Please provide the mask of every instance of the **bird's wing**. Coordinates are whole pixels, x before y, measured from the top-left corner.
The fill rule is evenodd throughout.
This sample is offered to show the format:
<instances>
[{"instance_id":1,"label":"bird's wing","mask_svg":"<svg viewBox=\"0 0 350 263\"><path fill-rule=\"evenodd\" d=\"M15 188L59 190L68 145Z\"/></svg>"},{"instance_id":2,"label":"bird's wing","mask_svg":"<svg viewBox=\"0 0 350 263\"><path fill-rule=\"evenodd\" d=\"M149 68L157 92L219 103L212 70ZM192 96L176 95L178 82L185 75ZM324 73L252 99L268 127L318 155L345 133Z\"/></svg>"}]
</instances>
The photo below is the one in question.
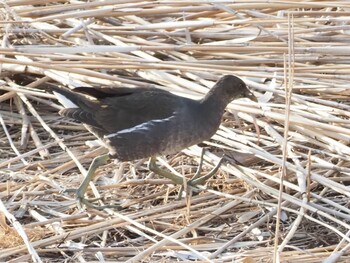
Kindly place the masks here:
<instances>
[{"instance_id":1,"label":"bird's wing","mask_svg":"<svg viewBox=\"0 0 350 263\"><path fill-rule=\"evenodd\" d=\"M169 92L155 88L101 88L79 87L73 90L62 87L56 87L52 89L61 94L78 106L75 109L71 108L61 110L60 114L67 117L80 121L91 126L91 129L98 129L99 133L105 135L110 133L114 133L120 130L130 128L153 119L161 119L170 117L173 112L179 97ZM159 108L162 103L162 110Z\"/></svg>"},{"instance_id":2,"label":"bird's wing","mask_svg":"<svg viewBox=\"0 0 350 263\"><path fill-rule=\"evenodd\" d=\"M149 122L154 125L158 122L151 122L149 121L156 120L160 121L168 119L183 107L183 102L184 98L175 95L168 92L160 92L152 90L153 91L145 91L141 93L134 93L129 95L114 97L109 97L101 100L100 109L95 115L95 121L107 131L110 133L115 133L123 130L132 129L137 126L139 128L145 127L144 125Z\"/></svg>"}]
</instances>

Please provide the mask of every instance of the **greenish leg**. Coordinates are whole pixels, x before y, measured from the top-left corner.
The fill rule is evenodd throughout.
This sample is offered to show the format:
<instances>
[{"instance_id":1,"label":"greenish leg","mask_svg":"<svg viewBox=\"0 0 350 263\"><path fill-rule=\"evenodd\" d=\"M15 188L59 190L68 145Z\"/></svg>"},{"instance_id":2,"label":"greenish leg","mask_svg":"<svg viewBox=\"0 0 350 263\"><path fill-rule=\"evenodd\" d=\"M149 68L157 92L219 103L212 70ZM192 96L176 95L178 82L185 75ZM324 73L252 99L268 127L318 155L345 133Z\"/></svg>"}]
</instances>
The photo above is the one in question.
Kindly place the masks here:
<instances>
[{"instance_id":1,"label":"greenish leg","mask_svg":"<svg viewBox=\"0 0 350 263\"><path fill-rule=\"evenodd\" d=\"M219 162L209 173L203 176L200 176L202 170L204 153L204 149L203 148L201 155L200 162L196 172L194 176L191 180L188 181L188 186L193 190L199 190L194 186L199 185L204 183L216 173L220 167L220 166L222 162L222 158ZM171 180L176 184L182 185L179 194L180 197L182 195L183 189L184 178L172 173L162 169L157 165L156 164L156 159L155 157L151 157L148 166L151 171L163 177L167 178Z\"/></svg>"},{"instance_id":2,"label":"greenish leg","mask_svg":"<svg viewBox=\"0 0 350 263\"><path fill-rule=\"evenodd\" d=\"M183 184L183 178L177 175L162 169L156 164L156 158L154 157L150 157L149 163L148 166L149 170L163 177L167 178L171 180L176 184Z\"/></svg>"},{"instance_id":3,"label":"greenish leg","mask_svg":"<svg viewBox=\"0 0 350 263\"><path fill-rule=\"evenodd\" d=\"M200 160L199 165L198 164L197 170L195 174L191 180L189 181L192 181L200 176L201 171L202 169L204 153L204 148L202 148ZM178 200L181 199L183 193L184 187L184 185L182 185L179 191L178 198ZM189 182L187 183L190 185L192 185Z\"/></svg>"},{"instance_id":4,"label":"greenish leg","mask_svg":"<svg viewBox=\"0 0 350 263\"><path fill-rule=\"evenodd\" d=\"M203 147L202 150L199 164L196 172L194 176L188 181L188 186L189 184L190 188L195 190L196 189L195 186L198 185L204 184L206 181L216 174L221 165L223 159L220 159L219 163L207 174L203 176L200 176L201 174L204 158L205 149ZM181 186L178 197L179 198L179 200L182 195L183 189L185 187Z\"/></svg>"},{"instance_id":5,"label":"greenish leg","mask_svg":"<svg viewBox=\"0 0 350 263\"><path fill-rule=\"evenodd\" d=\"M107 154L95 157L90 166L86 176L84 180L79 187L76 192L76 198L80 207L82 207L83 204L87 207L94 208L100 210L105 208L109 208L118 207L116 206L96 206L91 203L92 202L97 200L99 199L93 199L89 200L84 197L85 194L90 182L93 178L95 172L98 167L106 163L110 158L108 154Z\"/></svg>"},{"instance_id":6,"label":"greenish leg","mask_svg":"<svg viewBox=\"0 0 350 263\"><path fill-rule=\"evenodd\" d=\"M209 179L216 174L220 167L222 163L223 159L220 159L220 160L216 166L207 174L203 176L199 177L200 175L201 170L198 169L201 169L201 166L199 166L197 171L193 178L188 182L189 184L194 186L199 184L199 185L204 183ZM200 162L202 163L203 162L203 158Z\"/></svg>"}]
</instances>

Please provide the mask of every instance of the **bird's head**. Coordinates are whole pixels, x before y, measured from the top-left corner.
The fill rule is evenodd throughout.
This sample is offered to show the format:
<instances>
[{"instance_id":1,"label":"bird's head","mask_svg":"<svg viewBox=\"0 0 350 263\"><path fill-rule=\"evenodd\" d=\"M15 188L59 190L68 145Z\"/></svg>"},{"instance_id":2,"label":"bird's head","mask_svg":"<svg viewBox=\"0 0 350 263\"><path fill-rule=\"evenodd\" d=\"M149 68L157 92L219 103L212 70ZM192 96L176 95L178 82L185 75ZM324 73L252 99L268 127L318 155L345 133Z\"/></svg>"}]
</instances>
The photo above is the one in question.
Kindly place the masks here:
<instances>
[{"instance_id":1,"label":"bird's head","mask_svg":"<svg viewBox=\"0 0 350 263\"><path fill-rule=\"evenodd\" d=\"M214 87L219 89L225 94L223 94L227 99L229 101L241 98L248 98L254 101L257 101L257 99L253 94L247 87L245 83L239 78L235 76L231 75L225 75L218 80Z\"/></svg>"}]
</instances>

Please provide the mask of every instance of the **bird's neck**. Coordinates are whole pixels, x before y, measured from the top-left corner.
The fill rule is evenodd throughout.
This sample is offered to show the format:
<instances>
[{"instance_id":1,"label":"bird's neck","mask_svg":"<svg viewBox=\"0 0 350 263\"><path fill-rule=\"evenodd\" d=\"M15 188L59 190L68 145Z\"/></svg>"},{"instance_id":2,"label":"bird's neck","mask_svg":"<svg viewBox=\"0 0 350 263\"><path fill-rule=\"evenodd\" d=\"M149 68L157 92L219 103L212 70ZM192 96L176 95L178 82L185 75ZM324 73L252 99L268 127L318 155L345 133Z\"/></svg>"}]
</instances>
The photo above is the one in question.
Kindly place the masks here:
<instances>
[{"instance_id":1,"label":"bird's neck","mask_svg":"<svg viewBox=\"0 0 350 263\"><path fill-rule=\"evenodd\" d=\"M201 99L200 103L202 104L204 108L213 110L214 111L221 115L222 115L226 107L229 102L226 97L221 94L220 91L222 90L212 88L206 95L205 97Z\"/></svg>"}]
</instances>

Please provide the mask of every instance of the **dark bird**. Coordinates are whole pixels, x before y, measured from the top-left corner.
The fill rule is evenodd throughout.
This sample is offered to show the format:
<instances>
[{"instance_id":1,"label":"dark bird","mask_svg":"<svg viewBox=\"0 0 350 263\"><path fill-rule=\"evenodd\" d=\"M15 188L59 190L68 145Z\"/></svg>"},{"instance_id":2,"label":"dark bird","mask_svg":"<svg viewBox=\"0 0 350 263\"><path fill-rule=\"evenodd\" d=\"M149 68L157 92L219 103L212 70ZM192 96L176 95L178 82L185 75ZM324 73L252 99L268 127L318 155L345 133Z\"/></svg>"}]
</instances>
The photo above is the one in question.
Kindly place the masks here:
<instances>
[{"instance_id":1,"label":"dark bird","mask_svg":"<svg viewBox=\"0 0 350 263\"><path fill-rule=\"evenodd\" d=\"M77 108L64 108L58 114L82 122L102 143L108 149L109 154L95 158L84 181L77 191L77 199L88 206L92 205L83 197L96 168L110 158L116 158L121 161L127 161L151 157L149 168L157 174L171 179L177 184L181 184L183 179L176 175L161 169L155 165L155 156L170 154L178 152L185 148L209 139L214 135L220 125L222 116L226 107L232 100L246 97L256 100L243 81L237 77L230 75L226 75L219 79L212 89L201 100L194 100L176 95L164 90L153 88L102 88L78 87L73 90L61 87L53 87L54 91L62 95L75 104ZM187 183L192 187L203 182L198 180Z\"/></svg>"}]
</instances>

